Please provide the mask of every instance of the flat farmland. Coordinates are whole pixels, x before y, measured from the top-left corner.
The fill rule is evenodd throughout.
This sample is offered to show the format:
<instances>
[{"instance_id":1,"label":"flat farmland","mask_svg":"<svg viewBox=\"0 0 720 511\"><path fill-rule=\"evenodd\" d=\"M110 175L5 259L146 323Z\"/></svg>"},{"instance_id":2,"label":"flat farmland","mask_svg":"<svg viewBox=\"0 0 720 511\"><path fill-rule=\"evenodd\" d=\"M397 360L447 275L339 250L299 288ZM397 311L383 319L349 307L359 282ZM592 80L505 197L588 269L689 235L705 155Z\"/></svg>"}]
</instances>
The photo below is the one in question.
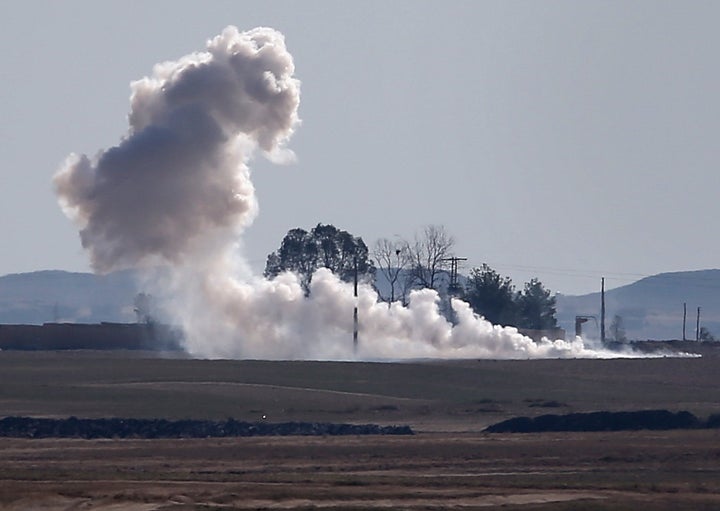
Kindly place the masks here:
<instances>
[{"instance_id":1,"label":"flat farmland","mask_svg":"<svg viewBox=\"0 0 720 511\"><path fill-rule=\"evenodd\" d=\"M0 509L434 509L621 510L720 509L720 431L710 430L595 433L490 434L480 432L487 425L513 416L584 411L658 409L687 410L701 417L720 412L719 358L712 357L597 360L429 361L398 363L215 361L160 357L144 352L7 352L0 352L0 416L180 418L294 421L409 424L417 434L410 437L276 437L148 440L0 439Z\"/></svg>"}]
</instances>

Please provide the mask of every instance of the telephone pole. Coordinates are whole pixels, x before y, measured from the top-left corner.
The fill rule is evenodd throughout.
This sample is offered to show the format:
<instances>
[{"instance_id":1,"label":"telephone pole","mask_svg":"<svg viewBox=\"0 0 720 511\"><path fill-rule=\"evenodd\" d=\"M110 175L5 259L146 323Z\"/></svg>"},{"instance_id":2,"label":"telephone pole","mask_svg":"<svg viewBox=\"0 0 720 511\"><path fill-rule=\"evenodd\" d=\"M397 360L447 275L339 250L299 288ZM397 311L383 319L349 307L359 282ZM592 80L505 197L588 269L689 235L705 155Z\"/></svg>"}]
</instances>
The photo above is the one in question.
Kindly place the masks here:
<instances>
[{"instance_id":1,"label":"telephone pole","mask_svg":"<svg viewBox=\"0 0 720 511\"><path fill-rule=\"evenodd\" d=\"M683 315L682 336L682 340L686 342L686 330L687 310L687 304L685 301L683 304Z\"/></svg>"},{"instance_id":2,"label":"telephone pole","mask_svg":"<svg viewBox=\"0 0 720 511\"><path fill-rule=\"evenodd\" d=\"M601 283L601 341L604 345L605 341L605 280L602 276Z\"/></svg>"},{"instance_id":3,"label":"telephone pole","mask_svg":"<svg viewBox=\"0 0 720 511\"><path fill-rule=\"evenodd\" d=\"M465 257L454 257L445 258L441 260L450 262L450 280L448 288L448 294L450 295L456 292L460 287L458 281L458 261L465 261L468 259Z\"/></svg>"},{"instance_id":4,"label":"telephone pole","mask_svg":"<svg viewBox=\"0 0 720 511\"><path fill-rule=\"evenodd\" d=\"M353 324L353 349L354 353L357 353L358 341L358 267L357 256L354 256L354 301Z\"/></svg>"}]
</instances>

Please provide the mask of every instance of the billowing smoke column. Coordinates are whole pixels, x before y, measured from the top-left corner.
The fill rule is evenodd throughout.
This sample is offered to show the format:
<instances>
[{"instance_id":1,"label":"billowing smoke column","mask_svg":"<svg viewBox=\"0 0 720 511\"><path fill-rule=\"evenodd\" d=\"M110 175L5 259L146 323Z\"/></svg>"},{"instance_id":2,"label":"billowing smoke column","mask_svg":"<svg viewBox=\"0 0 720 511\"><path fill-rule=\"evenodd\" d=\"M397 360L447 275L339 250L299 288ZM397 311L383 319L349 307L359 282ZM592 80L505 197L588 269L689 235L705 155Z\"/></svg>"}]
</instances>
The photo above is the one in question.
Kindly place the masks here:
<instances>
[{"instance_id":1,"label":"billowing smoke column","mask_svg":"<svg viewBox=\"0 0 720 511\"><path fill-rule=\"evenodd\" d=\"M208 42L206 50L155 66L152 76L133 82L128 132L118 145L93 157L72 154L54 178L62 209L79 225L81 240L96 271L105 272L126 267L167 267L151 280L175 322L184 328L190 354L209 357L290 359L306 358L319 359L449 357L527 358L532 357L592 357L608 355L585 347L582 342L549 341L537 344L511 328L496 327L475 315L464 301L452 301L457 321L453 327L439 312L437 294L429 289L413 292L408 306L380 304L371 288L362 287L357 301L361 320L361 343L357 355L352 350L352 312L355 302L351 287L326 270L317 270L307 298L295 275L283 274L271 281L249 276L236 252L241 231L255 219L257 205L247 163L257 149L276 162L293 155L284 146L298 124L299 81L293 77L294 65L281 34L265 27L242 33L232 26Z\"/></svg>"},{"instance_id":2,"label":"billowing smoke column","mask_svg":"<svg viewBox=\"0 0 720 511\"><path fill-rule=\"evenodd\" d=\"M255 147L275 156L298 123L299 81L293 78L294 66L280 33L263 27L243 34L233 27L229 27L207 43L207 52L190 54L177 61L155 65L152 76L132 83L131 108L128 133L119 145L101 153L92 160L84 155L71 155L54 180L64 211L79 224L82 244L89 252L94 269L105 272L118 268L162 261L183 265L191 262L210 241L230 239L253 220L258 208L246 163Z\"/></svg>"}]
</instances>

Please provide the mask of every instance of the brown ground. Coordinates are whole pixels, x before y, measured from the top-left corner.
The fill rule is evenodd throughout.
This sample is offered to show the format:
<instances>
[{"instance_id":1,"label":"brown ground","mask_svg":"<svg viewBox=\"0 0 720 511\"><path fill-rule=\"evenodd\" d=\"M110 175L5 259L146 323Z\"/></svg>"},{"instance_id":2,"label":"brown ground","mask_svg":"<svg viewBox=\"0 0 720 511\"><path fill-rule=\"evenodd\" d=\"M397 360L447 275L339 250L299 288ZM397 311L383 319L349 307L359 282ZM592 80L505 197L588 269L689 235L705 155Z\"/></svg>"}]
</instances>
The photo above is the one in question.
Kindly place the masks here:
<instances>
[{"instance_id":1,"label":"brown ground","mask_svg":"<svg viewBox=\"0 0 720 511\"><path fill-rule=\"evenodd\" d=\"M320 420L411 424L419 433L412 437L290 437L189 440L136 440L0 439L0 509L204 510L209 509L372 509L637 510L720 510L720 430L650 432L489 435L478 432L486 424L512 415L649 408L686 409L699 415L720 412L720 391L716 382L720 358L624 361L479 361L409 364L363 364L158 360L139 354L57 353L1 353L0 358L0 415L182 417L256 419L267 413L270 420Z\"/></svg>"}]
</instances>

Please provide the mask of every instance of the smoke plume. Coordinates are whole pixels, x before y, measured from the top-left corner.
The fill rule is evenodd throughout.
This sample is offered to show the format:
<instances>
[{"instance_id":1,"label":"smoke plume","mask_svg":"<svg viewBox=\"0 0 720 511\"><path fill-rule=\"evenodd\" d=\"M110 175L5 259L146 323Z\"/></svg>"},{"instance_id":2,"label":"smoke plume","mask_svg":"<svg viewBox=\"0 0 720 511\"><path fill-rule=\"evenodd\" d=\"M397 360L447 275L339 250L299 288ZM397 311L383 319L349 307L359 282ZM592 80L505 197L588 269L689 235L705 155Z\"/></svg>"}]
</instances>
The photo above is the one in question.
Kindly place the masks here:
<instances>
[{"instance_id":1,"label":"smoke plume","mask_svg":"<svg viewBox=\"0 0 720 511\"><path fill-rule=\"evenodd\" d=\"M298 123L299 81L293 78L294 66L281 34L263 27L242 34L234 27L228 27L218 36L209 41L205 52L192 53L176 61L156 65L151 76L132 83L131 106L128 132L118 146L101 152L92 159L84 155L71 155L54 179L63 210L79 225L82 244L89 254L95 271L106 272L119 268L164 262L186 265L204 247L218 239L230 239L253 220L258 207L246 163L256 147L270 154L278 154Z\"/></svg>"},{"instance_id":2,"label":"smoke plume","mask_svg":"<svg viewBox=\"0 0 720 511\"><path fill-rule=\"evenodd\" d=\"M495 326L474 314L467 304L457 299L451 303L458 321L453 325L439 313L437 292L430 290L413 291L408 305L380 303L373 289L361 286L357 302L351 287L323 268L313 276L310 295L306 296L295 274L285 273L270 281L250 275L236 249L242 230L252 222L258 209L248 164L256 151L277 162L293 156L284 146L299 123L300 82L294 77L294 64L280 32L261 27L244 33L231 26L208 42L205 50L154 66L152 75L132 83L128 131L118 145L93 156L71 154L54 178L59 201L66 214L79 226L81 241L96 272L106 272L121 268L162 266L170 269L155 276L153 294L160 298L171 315L170 321L183 327L189 353L207 357L290 359L308 358L317 359L452 357L520 358L539 357L596 357L610 354L585 347L582 340L534 342L513 329ZM360 343L357 355L352 350L353 308L357 303L360 319Z\"/></svg>"}]
</instances>

